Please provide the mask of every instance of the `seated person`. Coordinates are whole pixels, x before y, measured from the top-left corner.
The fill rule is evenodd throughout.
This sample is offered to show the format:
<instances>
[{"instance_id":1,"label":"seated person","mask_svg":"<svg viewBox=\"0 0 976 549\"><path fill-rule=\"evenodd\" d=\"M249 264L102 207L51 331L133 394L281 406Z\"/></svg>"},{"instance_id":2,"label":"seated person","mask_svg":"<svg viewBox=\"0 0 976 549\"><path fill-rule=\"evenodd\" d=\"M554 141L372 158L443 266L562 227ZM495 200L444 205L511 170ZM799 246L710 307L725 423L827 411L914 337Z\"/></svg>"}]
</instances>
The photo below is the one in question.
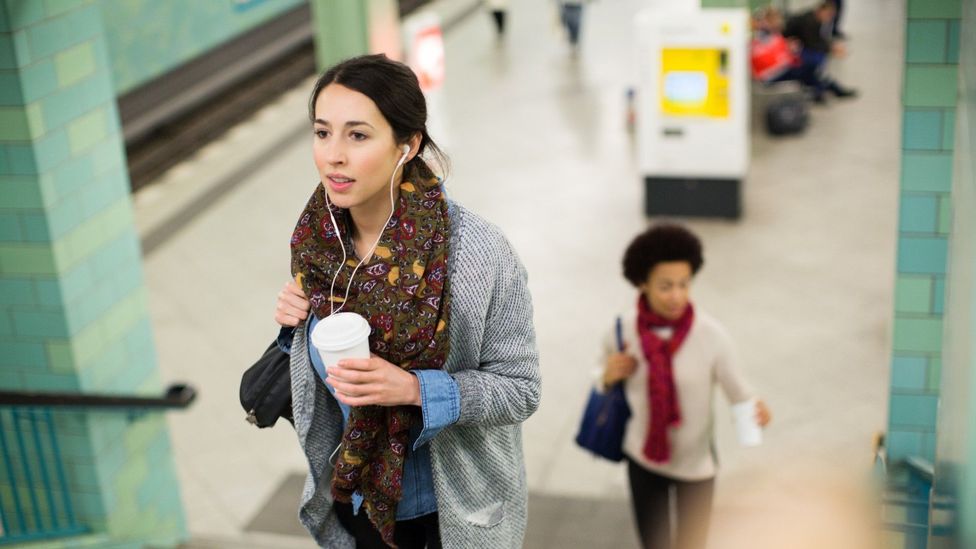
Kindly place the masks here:
<instances>
[{"instance_id":1,"label":"seated person","mask_svg":"<svg viewBox=\"0 0 976 549\"><path fill-rule=\"evenodd\" d=\"M779 78L795 67L800 66L800 59L792 44L782 35L782 16L776 8L768 7L758 9L752 19L753 38L750 45L750 56L753 79L765 83L775 82Z\"/></svg>"},{"instance_id":2,"label":"seated person","mask_svg":"<svg viewBox=\"0 0 976 549\"><path fill-rule=\"evenodd\" d=\"M839 98L853 97L857 94L855 90L843 87L824 73L825 63L831 55L839 57L845 55L843 44L834 40L832 34L832 27L837 8L833 0L824 0L815 8L789 18L782 33L785 38L793 40L798 47L799 63L795 66L776 77L771 81L799 80L812 91L814 101L822 104L825 100L825 92L829 91Z\"/></svg>"}]
</instances>

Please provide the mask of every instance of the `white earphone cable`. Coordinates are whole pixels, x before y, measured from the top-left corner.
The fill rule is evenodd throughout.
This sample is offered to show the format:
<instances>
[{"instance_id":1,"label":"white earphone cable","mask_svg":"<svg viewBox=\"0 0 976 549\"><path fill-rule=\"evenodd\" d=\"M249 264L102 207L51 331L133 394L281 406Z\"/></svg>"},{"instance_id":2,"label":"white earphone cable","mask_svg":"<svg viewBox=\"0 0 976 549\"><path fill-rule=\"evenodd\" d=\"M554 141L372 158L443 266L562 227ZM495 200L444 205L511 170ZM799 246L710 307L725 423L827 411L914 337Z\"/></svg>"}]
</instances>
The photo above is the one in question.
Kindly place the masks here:
<instances>
[{"instance_id":1,"label":"white earphone cable","mask_svg":"<svg viewBox=\"0 0 976 549\"><path fill-rule=\"evenodd\" d=\"M333 215L332 209L327 190L325 194L327 206L332 224L339 240L343 255L339 266L334 274L330 288L329 301L330 299L330 315L334 314L341 311L345 304L355 275L359 268L371 257L383 235L383 232L389 224L395 212L394 193L394 183L397 172L404 164L409 153L409 149L406 149L395 167L390 179L390 198L391 210L389 215L382 227L379 235L367 253L364 254L350 276L344 296L343 300L338 309L335 308L334 301L334 286L337 279L338 275L344 267L347 257L346 251L341 233Z\"/></svg>"}]
</instances>

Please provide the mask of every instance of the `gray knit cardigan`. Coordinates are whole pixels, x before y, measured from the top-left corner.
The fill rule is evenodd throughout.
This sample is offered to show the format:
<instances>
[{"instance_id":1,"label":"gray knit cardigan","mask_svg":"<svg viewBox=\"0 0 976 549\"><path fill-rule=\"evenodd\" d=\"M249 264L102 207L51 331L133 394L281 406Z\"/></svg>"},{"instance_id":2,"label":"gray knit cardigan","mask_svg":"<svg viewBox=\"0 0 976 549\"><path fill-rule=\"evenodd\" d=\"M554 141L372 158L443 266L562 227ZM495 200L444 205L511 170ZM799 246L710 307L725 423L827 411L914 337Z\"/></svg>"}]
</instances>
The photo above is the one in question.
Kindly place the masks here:
<instances>
[{"instance_id":1,"label":"gray knit cardigan","mask_svg":"<svg viewBox=\"0 0 976 549\"><path fill-rule=\"evenodd\" d=\"M445 548L521 548L527 519L527 490L520 424L537 409L542 391L526 272L511 245L498 228L452 201L449 207L452 227L448 261L451 279L450 353L445 367L460 387L460 419L430 440L432 469L442 543ZM299 511L300 521L320 546L332 549L354 549L356 543L337 521L330 492L332 468L329 458L341 439L342 416L338 405L315 374L309 360L304 329L295 329L290 364L295 428L309 465Z\"/></svg>"}]
</instances>

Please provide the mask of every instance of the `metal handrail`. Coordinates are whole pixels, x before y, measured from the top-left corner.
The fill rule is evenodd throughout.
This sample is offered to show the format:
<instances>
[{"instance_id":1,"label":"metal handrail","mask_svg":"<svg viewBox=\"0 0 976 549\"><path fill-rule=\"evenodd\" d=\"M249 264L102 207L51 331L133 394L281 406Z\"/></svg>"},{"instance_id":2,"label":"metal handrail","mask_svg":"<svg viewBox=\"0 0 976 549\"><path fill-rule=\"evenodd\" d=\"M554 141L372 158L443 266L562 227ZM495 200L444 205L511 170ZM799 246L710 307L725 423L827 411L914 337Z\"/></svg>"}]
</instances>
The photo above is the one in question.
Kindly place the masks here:
<instances>
[{"instance_id":1,"label":"metal handrail","mask_svg":"<svg viewBox=\"0 0 976 549\"><path fill-rule=\"evenodd\" d=\"M910 456L904 459L904 462L910 473L919 477L919 479L931 484L934 480L935 476L934 469L934 465L928 460L918 456Z\"/></svg>"},{"instance_id":2,"label":"metal handrail","mask_svg":"<svg viewBox=\"0 0 976 549\"><path fill-rule=\"evenodd\" d=\"M91 530L85 519L76 512L67 461L61 452L61 420L103 412L128 414L131 420L174 409L185 409L196 399L196 391L192 386L174 383L160 396L26 391L0 391L0 547L83 534Z\"/></svg>"},{"instance_id":3,"label":"metal handrail","mask_svg":"<svg viewBox=\"0 0 976 549\"><path fill-rule=\"evenodd\" d=\"M169 386L165 393L158 397L150 397L134 395L128 395L19 391L0 391L0 406L27 406L122 409L126 410L150 408L179 409L187 408L196 398L196 390L191 386L184 384L174 384Z\"/></svg>"}]
</instances>

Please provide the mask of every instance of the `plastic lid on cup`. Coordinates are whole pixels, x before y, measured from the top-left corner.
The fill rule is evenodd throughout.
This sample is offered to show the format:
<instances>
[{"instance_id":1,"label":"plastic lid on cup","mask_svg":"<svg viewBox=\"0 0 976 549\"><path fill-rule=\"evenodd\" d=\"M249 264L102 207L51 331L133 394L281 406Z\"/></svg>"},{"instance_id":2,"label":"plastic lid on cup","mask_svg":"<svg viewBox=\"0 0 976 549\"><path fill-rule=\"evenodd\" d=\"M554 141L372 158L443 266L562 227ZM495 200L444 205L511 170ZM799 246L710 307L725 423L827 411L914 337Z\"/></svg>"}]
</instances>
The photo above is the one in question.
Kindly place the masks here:
<instances>
[{"instance_id":1,"label":"plastic lid on cup","mask_svg":"<svg viewBox=\"0 0 976 549\"><path fill-rule=\"evenodd\" d=\"M320 350L329 351L341 351L352 347L368 338L372 328L363 316L353 312L340 312L320 320L316 325L311 336L313 345Z\"/></svg>"}]
</instances>

